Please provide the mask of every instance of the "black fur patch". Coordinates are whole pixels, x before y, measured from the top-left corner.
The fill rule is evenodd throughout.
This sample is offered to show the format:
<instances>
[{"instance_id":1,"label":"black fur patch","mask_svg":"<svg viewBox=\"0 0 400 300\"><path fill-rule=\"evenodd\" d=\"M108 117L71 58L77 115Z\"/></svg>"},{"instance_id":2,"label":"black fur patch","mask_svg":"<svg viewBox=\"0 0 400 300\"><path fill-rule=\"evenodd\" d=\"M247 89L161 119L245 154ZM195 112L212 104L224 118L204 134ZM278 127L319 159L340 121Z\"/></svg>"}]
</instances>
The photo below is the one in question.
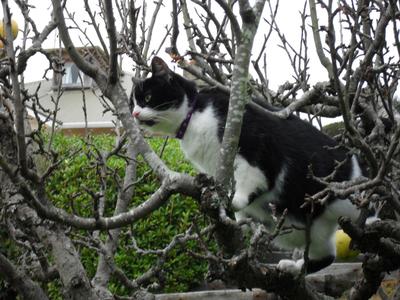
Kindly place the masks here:
<instances>
[{"instance_id":1,"label":"black fur patch","mask_svg":"<svg viewBox=\"0 0 400 300\"><path fill-rule=\"evenodd\" d=\"M309 260L307 265L306 272L308 274L316 272L332 264L335 259L335 257L331 255L330 255L321 259L315 260L311 259Z\"/></svg>"}]
</instances>

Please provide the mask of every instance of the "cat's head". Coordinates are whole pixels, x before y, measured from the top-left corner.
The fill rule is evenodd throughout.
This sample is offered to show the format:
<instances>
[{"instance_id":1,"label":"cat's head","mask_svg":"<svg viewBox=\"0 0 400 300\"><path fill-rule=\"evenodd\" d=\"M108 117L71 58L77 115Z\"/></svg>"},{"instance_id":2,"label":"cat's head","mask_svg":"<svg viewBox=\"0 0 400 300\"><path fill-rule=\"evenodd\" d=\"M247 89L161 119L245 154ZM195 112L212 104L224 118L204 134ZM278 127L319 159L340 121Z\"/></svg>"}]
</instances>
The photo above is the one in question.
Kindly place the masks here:
<instances>
[{"instance_id":1,"label":"cat's head","mask_svg":"<svg viewBox=\"0 0 400 300\"><path fill-rule=\"evenodd\" d=\"M160 57L154 57L151 62L152 76L137 84L134 91L134 106L133 115L139 125L148 131L154 133L174 136L189 110L189 106L195 95L197 93L195 84L170 70L165 62Z\"/></svg>"}]
</instances>

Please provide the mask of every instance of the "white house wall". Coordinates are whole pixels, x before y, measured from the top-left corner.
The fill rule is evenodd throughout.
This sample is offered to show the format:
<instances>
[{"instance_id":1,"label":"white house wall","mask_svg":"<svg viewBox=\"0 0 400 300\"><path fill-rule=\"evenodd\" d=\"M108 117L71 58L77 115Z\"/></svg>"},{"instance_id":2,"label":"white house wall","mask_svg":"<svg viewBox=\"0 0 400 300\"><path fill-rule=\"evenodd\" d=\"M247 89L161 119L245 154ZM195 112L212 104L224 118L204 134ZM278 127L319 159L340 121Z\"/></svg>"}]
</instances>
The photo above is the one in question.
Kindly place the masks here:
<instances>
[{"instance_id":1,"label":"white house wall","mask_svg":"<svg viewBox=\"0 0 400 300\"><path fill-rule=\"evenodd\" d=\"M62 129L70 129L85 128L85 120L83 108L83 97L82 90L69 89L65 89L59 100L58 107L59 109L57 113L56 120L60 122L58 127ZM87 118L88 128L112 128L117 118L109 111L104 113L105 108L103 106L101 101L107 101L106 99L102 100L99 99L101 92L97 89L84 89L85 97ZM52 100L52 95L55 100L57 96L57 91L53 90L52 80L45 80L37 82L27 83L26 86L30 93L35 92L40 83L41 87L38 93L38 97L41 105L45 108L54 111L56 107ZM128 94L130 93L132 83L129 75L124 75L122 83Z\"/></svg>"}]
</instances>

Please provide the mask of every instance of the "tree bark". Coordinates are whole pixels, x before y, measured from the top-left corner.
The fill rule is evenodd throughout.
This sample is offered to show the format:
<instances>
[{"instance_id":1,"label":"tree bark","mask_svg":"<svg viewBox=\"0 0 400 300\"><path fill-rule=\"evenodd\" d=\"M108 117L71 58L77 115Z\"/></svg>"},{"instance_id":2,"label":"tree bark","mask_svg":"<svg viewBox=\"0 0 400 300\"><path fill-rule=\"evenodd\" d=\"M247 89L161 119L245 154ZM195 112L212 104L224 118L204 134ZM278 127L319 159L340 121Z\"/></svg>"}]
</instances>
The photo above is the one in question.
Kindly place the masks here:
<instances>
[{"instance_id":1,"label":"tree bark","mask_svg":"<svg viewBox=\"0 0 400 300\"><path fill-rule=\"evenodd\" d=\"M96 272L92 282L98 292L101 299L114 299L113 295L109 291L107 287L112 273L112 269L109 264L110 263L108 257L113 257L117 249L121 229L117 228L109 231L107 240L104 246L104 253L99 253L99 260ZM127 156L131 158L126 168L125 173L124 184L119 195L114 214L114 216L127 211L134 192L134 187L130 184L136 179L136 165L135 158L137 154L131 143L128 144Z\"/></svg>"},{"instance_id":2,"label":"tree bark","mask_svg":"<svg viewBox=\"0 0 400 300\"><path fill-rule=\"evenodd\" d=\"M25 274L21 271L19 271L17 267L2 254L0 252L0 264L1 276L6 278L6 279L15 290L21 295L22 299L27 300L44 300L48 299L47 295L46 295L41 287L35 282Z\"/></svg>"},{"instance_id":3,"label":"tree bark","mask_svg":"<svg viewBox=\"0 0 400 300\"><path fill-rule=\"evenodd\" d=\"M51 253L65 290L66 298L79 300L84 299L98 299L91 286L86 273L81 263L79 255L71 241L65 234L61 226L52 222L44 222L40 219L35 211L27 205L28 199L21 196L19 188L6 173L4 169L0 169L1 191L1 208L14 209L15 213L8 216L14 222L21 222L29 230L33 232L41 241L51 249ZM0 120L1 124L0 129L0 138L2 141L0 148L0 153L3 159L7 157L7 163L17 165L18 159L17 155L15 137L11 119ZM26 277L23 283L21 273L8 273L8 279L14 279L10 282L19 290L23 287L27 287L27 293L33 290L36 296L41 295L40 291L30 279ZM4 261L3 266L12 267ZM31 157L28 147L27 157ZM44 205L47 200L42 200Z\"/></svg>"}]
</instances>

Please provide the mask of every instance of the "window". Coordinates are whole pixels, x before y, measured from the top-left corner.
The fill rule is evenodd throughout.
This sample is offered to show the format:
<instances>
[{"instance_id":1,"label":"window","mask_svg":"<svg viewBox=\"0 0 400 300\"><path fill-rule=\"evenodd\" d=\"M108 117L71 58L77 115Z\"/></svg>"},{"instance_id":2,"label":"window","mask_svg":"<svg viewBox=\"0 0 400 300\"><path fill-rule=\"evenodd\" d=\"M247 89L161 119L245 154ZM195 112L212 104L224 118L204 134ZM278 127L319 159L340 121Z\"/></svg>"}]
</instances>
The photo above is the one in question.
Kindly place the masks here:
<instances>
[{"instance_id":1,"label":"window","mask_svg":"<svg viewBox=\"0 0 400 300\"><path fill-rule=\"evenodd\" d=\"M92 86L92 82L91 78L86 75L81 71L78 68L74 63L70 62L66 62L64 65L64 75L56 74L54 78L54 88L58 88L59 84L60 77L62 76L61 83L62 88L70 89L74 89L89 88Z\"/></svg>"}]
</instances>

